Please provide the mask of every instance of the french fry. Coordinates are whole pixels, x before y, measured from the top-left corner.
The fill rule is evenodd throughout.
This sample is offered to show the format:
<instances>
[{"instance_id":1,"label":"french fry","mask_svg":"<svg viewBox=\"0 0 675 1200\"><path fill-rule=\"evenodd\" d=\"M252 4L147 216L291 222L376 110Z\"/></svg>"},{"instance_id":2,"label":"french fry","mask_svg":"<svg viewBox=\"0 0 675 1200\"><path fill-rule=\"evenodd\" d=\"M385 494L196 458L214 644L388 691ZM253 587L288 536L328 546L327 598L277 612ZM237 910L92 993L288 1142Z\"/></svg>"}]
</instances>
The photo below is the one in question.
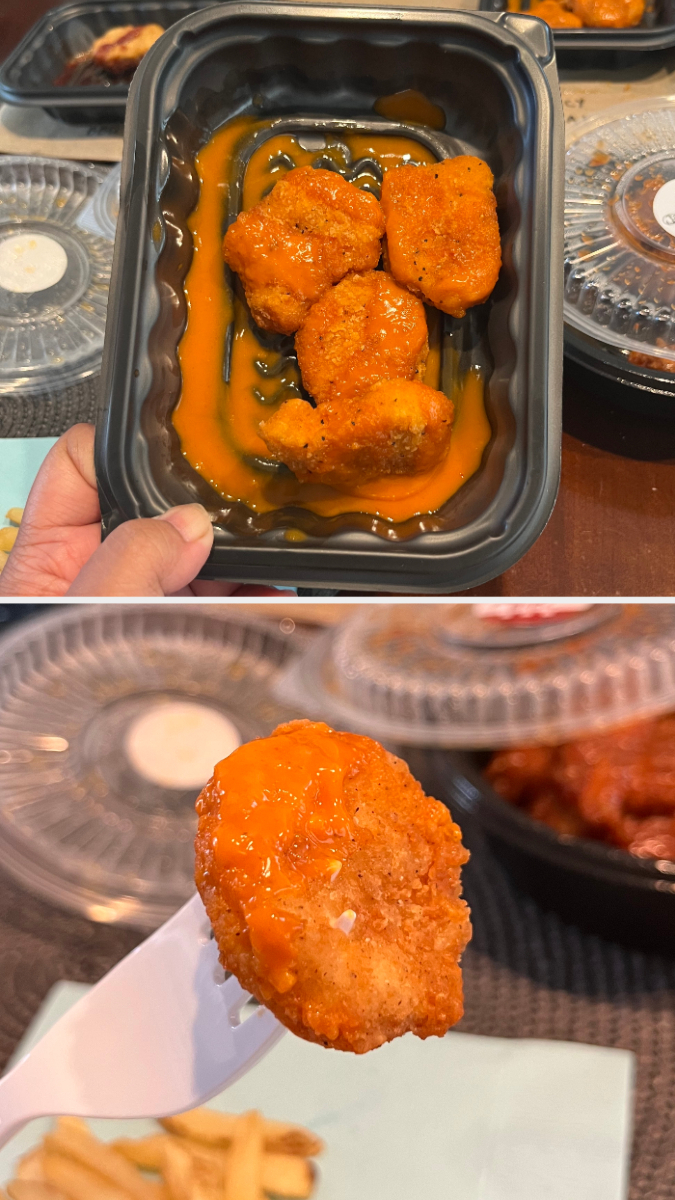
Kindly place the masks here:
<instances>
[{"instance_id":1,"label":"french fry","mask_svg":"<svg viewBox=\"0 0 675 1200\"><path fill-rule=\"evenodd\" d=\"M311 1163L299 1156L264 1152L262 1162L262 1186L264 1191L276 1196L304 1200L311 1195L314 1182L314 1174ZM222 1191L222 1181L227 1176L231 1151L208 1147L196 1142L190 1142L185 1139L183 1144L190 1149L196 1165L209 1164L215 1180L221 1180L219 1185Z\"/></svg>"},{"instance_id":2,"label":"french fry","mask_svg":"<svg viewBox=\"0 0 675 1200\"><path fill-rule=\"evenodd\" d=\"M314 1173L311 1163L298 1155L264 1154L262 1166L262 1184L264 1192L277 1196L304 1200L311 1196L314 1184Z\"/></svg>"},{"instance_id":3,"label":"french fry","mask_svg":"<svg viewBox=\"0 0 675 1200\"><path fill-rule=\"evenodd\" d=\"M70 1200L129 1200L129 1193L118 1187L99 1173L70 1158L57 1153L47 1152L44 1158L44 1168L47 1181L63 1193Z\"/></svg>"},{"instance_id":4,"label":"french fry","mask_svg":"<svg viewBox=\"0 0 675 1200\"><path fill-rule=\"evenodd\" d=\"M4 552L9 552L13 547L18 535L18 527L13 526L0 527L0 550Z\"/></svg>"},{"instance_id":5,"label":"french fry","mask_svg":"<svg viewBox=\"0 0 675 1200\"><path fill-rule=\"evenodd\" d=\"M129 1161L142 1170L161 1173L164 1161L164 1150L166 1143L173 1135L165 1134L155 1134L141 1139L125 1138L118 1139L110 1144Z\"/></svg>"},{"instance_id":6,"label":"french fry","mask_svg":"<svg viewBox=\"0 0 675 1200\"><path fill-rule=\"evenodd\" d=\"M193 1155L193 1183L192 1200L221 1200L225 1182L225 1167L224 1156L207 1156L198 1153Z\"/></svg>"},{"instance_id":7,"label":"french fry","mask_svg":"<svg viewBox=\"0 0 675 1200\"><path fill-rule=\"evenodd\" d=\"M8 1194L11 1200L67 1200L64 1194L50 1184L35 1181L23 1180L16 1180L8 1185Z\"/></svg>"},{"instance_id":8,"label":"french fry","mask_svg":"<svg viewBox=\"0 0 675 1200\"><path fill-rule=\"evenodd\" d=\"M57 1119L56 1125L56 1129L69 1130L84 1134L95 1140L86 1122L81 1118L73 1116L62 1116Z\"/></svg>"},{"instance_id":9,"label":"french fry","mask_svg":"<svg viewBox=\"0 0 675 1200\"><path fill-rule=\"evenodd\" d=\"M235 1114L227 1114L204 1108L200 1108L182 1114L161 1119L160 1124L171 1133L209 1145L227 1147L231 1142L238 1118ZM323 1146L321 1139L306 1129L289 1123L262 1118L263 1122L265 1149L269 1152L291 1154L312 1157L321 1153Z\"/></svg>"},{"instance_id":10,"label":"french fry","mask_svg":"<svg viewBox=\"0 0 675 1200\"><path fill-rule=\"evenodd\" d=\"M167 1138L164 1144L162 1172L167 1187L170 1200L192 1200L194 1177L193 1159L188 1149L181 1145L177 1139Z\"/></svg>"},{"instance_id":11,"label":"french fry","mask_svg":"<svg viewBox=\"0 0 675 1200\"><path fill-rule=\"evenodd\" d=\"M48 1154L54 1152L74 1160L83 1166L98 1173L122 1192L135 1200L156 1200L156 1187L142 1176L138 1169L112 1147L95 1139L86 1126L71 1118L59 1120L55 1131L45 1137L45 1146Z\"/></svg>"},{"instance_id":12,"label":"french fry","mask_svg":"<svg viewBox=\"0 0 675 1200\"><path fill-rule=\"evenodd\" d=\"M265 1200L270 1195L296 1200L308 1200L313 1190L315 1171L305 1154L319 1152L324 1146L315 1135L301 1127L265 1119L255 1110L240 1116L202 1109L160 1122L175 1129L138 1139L122 1138L111 1144L98 1141L81 1118L60 1117L54 1130L46 1136L42 1144L19 1161L14 1182L7 1185L7 1197L0 1188L0 1200ZM147 1178L141 1171L154 1172L162 1177L162 1183ZM265 1147L284 1144L284 1152ZM188 1130L201 1136L186 1136L183 1130Z\"/></svg>"},{"instance_id":13,"label":"french fry","mask_svg":"<svg viewBox=\"0 0 675 1200\"><path fill-rule=\"evenodd\" d=\"M19 1163L16 1170L16 1178L21 1181L28 1180L26 1181L46 1182L44 1171L44 1152L41 1146L22 1158Z\"/></svg>"},{"instance_id":14,"label":"french fry","mask_svg":"<svg viewBox=\"0 0 675 1200\"><path fill-rule=\"evenodd\" d=\"M262 1181L262 1164L264 1149L264 1131L262 1117L257 1111L253 1110L240 1117L232 1139L232 1145L228 1160L228 1167L225 1185L222 1195L223 1200L263 1200Z\"/></svg>"},{"instance_id":15,"label":"french fry","mask_svg":"<svg viewBox=\"0 0 675 1200\"><path fill-rule=\"evenodd\" d=\"M24 508L12 507L7 512L5 515L6 519L15 525L20 525L24 512Z\"/></svg>"},{"instance_id":16,"label":"french fry","mask_svg":"<svg viewBox=\"0 0 675 1200\"><path fill-rule=\"evenodd\" d=\"M178 1139L168 1135L189 1151L192 1157L196 1176L208 1187L217 1191L220 1197L224 1184L229 1156L229 1151L223 1149L208 1147L202 1144L184 1139Z\"/></svg>"}]
</instances>

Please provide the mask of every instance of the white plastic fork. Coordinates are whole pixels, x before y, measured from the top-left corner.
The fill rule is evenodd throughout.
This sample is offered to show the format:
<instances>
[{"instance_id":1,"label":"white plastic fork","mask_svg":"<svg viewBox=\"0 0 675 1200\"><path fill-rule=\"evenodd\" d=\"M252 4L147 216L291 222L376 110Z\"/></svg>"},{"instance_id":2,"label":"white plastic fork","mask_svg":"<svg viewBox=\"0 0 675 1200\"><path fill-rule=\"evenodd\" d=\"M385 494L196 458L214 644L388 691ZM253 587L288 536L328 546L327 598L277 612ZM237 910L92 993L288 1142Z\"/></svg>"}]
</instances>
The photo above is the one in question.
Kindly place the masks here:
<instances>
[{"instance_id":1,"label":"white plastic fork","mask_svg":"<svg viewBox=\"0 0 675 1200\"><path fill-rule=\"evenodd\" d=\"M276 1042L285 1030L267 1009L260 1007L242 1021L242 1009L250 998L233 976L227 977L218 961L217 949L201 899L197 896L115 967L63 1016L0 1082L0 1147L34 1117L65 1114L86 1117L158 1117L188 1110L210 1099L248 1071Z\"/></svg>"}]
</instances>

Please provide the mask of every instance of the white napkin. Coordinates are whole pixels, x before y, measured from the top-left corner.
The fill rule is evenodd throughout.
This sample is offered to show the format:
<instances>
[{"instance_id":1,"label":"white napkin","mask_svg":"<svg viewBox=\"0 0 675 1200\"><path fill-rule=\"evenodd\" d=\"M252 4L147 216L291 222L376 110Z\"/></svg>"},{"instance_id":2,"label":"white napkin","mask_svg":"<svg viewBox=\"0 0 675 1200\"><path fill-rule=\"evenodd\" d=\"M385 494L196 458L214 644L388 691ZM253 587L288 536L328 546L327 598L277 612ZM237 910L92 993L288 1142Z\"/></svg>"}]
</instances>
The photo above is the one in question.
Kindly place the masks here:
<instances>
[{"instance_id":1,"label":"white napkin","mask_svg":"<svg viewBox=\"0 0 675 1200\"><path fill-rule=\"evenodd\" d=\"M327 1149L319 1161L320 1176L314 1200L623 1200L627 1190L634 1056L629 1052L565 1042L503 1039L452 1033L443 1039L431 1038L424 1042L409 1035L362 1057L324 1049L288 1035L242 1079L210 1103L223 1111L244 1111L255 1106L268 1116L307 1124L325 1140ZM16 1062L83 993L84 985L61 983L51 991L13 1058ZM35 1121L0 1152L0 1183L10 1179L15 1161L45 1133L50 1121ZM150 1121L92 1121L92 1126L99 1137L141 1136L155 1128Z\"/></svg>"},{"instance_id":2,"label":"white napkin","mask_svg":"<svg viewBox=\"0 0 675 1200\"><path fill-rule=\"evenodd\" d=\"M56 119L40 107L0 104L0 152L17 155L35 155L72 160L103 162L116 162L121 160L123 144L120 125L119 132L104 127L92 127Z\"/></svg>"},{"instance_id":3,"label":"white napkin","mask_svg":"<svg viewBox=\"0 0 675 1200\"><path fill-rule=\"evenodd\" d=\"M45 437L41 438L0 438L0 526L6 524L5 514L8 509L14 507L24 507L34 480L45 457L57 439Z\"/></svg>"}]
</instances>

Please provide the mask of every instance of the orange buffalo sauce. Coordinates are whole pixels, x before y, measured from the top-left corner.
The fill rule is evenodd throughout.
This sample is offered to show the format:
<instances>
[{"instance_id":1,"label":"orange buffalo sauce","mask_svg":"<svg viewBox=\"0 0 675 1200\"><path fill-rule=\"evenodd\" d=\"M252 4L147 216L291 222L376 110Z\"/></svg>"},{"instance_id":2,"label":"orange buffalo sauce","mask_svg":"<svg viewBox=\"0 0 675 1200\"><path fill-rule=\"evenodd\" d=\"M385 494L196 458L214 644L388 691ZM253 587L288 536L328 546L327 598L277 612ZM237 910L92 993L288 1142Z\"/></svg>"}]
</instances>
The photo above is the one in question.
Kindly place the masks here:
<instances>
[{"instance_id":1,"label":"orange buffalo sauce","mask_svg":"<svg viewBox=\"0 0 675 1200\"><path fill-rule=\"evenodd\" d=\"M327 725L315 724L306 728L293 728L291 737L282 732L244 745L218 764L207 788L218 796L218 823L213 843L218 888L232 909L245 919L253 949L277 991L284 993L295 984L293 940L303 925L285 906L302 894L307 879L335 880L351 848L352 820L344 805L344 781L358 770L361 737L332 731Z\"/></svg>"},{"instance_id":2,"label":"orange buffalo sauce","mask_svg":"<svg viewBox=\"0 0 675 1200\"><path fill-rule=\"evenodd\" d=\"M194 244L193 260L184 284L188 308L187 326L178 350L183 389L172 418L186 459L226 500L240 500L257 513L267 512L288 505L300 506L327 518L351 512L369 513L398 522L439 509L478 468L491 433L484 406L483 379L477 370L456 381L451 394L456 410L450 453L432 471L416 476L390 476L343 492L323 484L300 484L289 472L266 469L260 461L270 457L257 429L288 396L299 394L299 376L294 363L279 367L279 351L262 348L250 327L244 307L232 297L224 271L222 240L233 155L243 136L268 124L248 116L235 119L216 133L195 160L201 184L199 203L188 221ZM244 179L243 208L250 209L291 165L306 166L316 159L317 150L304 151L293 136L281 135L267 140L252 155ZM344 137L353 159L373 156L385 170L415 160L433 161L433 155L413 140L399 137L351 135ZM425 382L437 388L440 374L440 323L436 313L430 314L430 353ZM223 362L228 326L235 320L229 384L223 378ZM345 152L331 140L322 154L341 163ZM267 377L256 366L256 361L276 372Z\"/></svg>"},{"instance_id":3,"label":"orange buffalo sauce","mask_svg":"<svg viewBox=\"0 0 675 1200\"><path fill-rule=\"evenodd\" d=\"M446 123L446 114L442 108L433 104L424 94L412 89L408 89L380 98L374 103L374 110L379 114L390 119L421 124L436 130L444 130Z\"/></svg>"}]
</instances>

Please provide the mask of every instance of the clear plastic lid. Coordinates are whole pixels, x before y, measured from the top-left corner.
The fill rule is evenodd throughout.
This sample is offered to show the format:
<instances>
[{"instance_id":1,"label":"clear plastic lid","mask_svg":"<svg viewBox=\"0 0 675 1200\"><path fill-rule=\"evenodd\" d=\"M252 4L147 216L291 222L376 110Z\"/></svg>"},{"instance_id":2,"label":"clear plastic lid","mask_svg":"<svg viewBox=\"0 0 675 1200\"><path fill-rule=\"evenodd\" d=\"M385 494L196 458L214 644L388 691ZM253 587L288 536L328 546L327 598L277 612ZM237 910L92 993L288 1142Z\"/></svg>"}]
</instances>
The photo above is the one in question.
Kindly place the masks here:
<instances>
[{"instance_id":1,"label":"clear plastic lid","mask_svg":"<svg viewBox=\"0 0 675 1200\"><path fill-rule=\"evenodd\" d=\"M89 200L83 207L77 221L80 227L98 236L105 237L114 242L120 203L121 164L117 164L109 170L104 180Z\"/></svg>"},{"instance_id":2,"label":"clear plastic lid","mask_svg":"<svg viewBox=\"0 0 675 1200\"><path fill-rule=\"evenodd\" d=\"M603 342L625 350L675 360L675 100L651 100L617 106L576 127L566 157L565 194L565 321L571 326Z\"/></svg>"},{"instance_id":3,"label":"clear plastic lid","mask_svg":"<svg viewBox=\"0 0 675 1200\"><path fill-rule=\"evenodd\" d=\"M85 164L40 158L8 157L0 158L0 391L7 393L56 393L100 370L113 249L110 238L94 234L76 223L79 215L106 177L107 171Z\"/></svg>"},{"instance_id":4,"label":"clear plastic lid","mask_svg":"<svg viewBox=\"0 0 675 1200\"><path fill-rule=\"evenodd\" d=\"M294 715L270 699L269 684L278 668L292 652L295 639L267 623L217 609L182 605L74 606L26 621L0 639L0 866L29 889L95 920L151 929L164 922L194 891L195 798L218 761L243 741L268 733L274 725Z\"/></svg>"},{"instance_id":5,"label":"clear plastic lid","mask_svg":"<svg viewBox=\"0 0 675 1200\"><path fill-rule=\"evenodd\" d=\"M390 744L493 748L527 742L552 742L675 707L675 605L581 605L530 619L496 620L485 604L427 605L376 606L359 614L338 630L319 639L304 658L288 668L275 688L275 695L316 718L378 738Z\"/></svg>"}]
</instances>

